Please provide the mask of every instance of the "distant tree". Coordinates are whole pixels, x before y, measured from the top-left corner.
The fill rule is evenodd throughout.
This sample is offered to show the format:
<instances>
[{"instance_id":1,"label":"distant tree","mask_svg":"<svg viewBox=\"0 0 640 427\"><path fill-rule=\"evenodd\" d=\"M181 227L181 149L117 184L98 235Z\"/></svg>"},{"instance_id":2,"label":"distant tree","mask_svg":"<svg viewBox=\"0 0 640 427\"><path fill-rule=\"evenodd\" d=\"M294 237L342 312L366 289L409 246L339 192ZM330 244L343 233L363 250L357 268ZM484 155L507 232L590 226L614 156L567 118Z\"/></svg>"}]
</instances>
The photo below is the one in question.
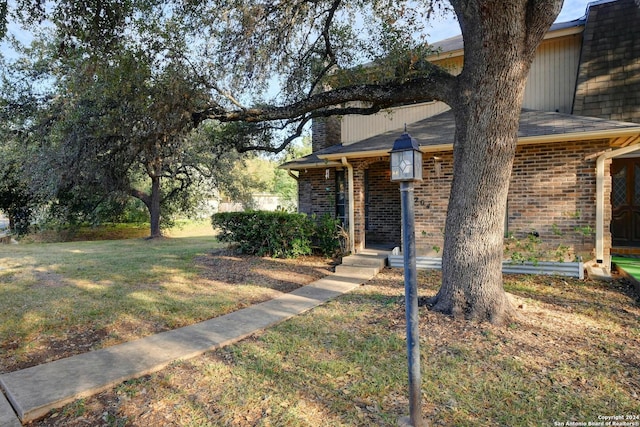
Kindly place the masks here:
<instances>
[{"instance_id":1,"label":"distant tree","mask_svg":"<svg viewBox=\"0 0 640 427\"><path fill-rule=\"evenodd\" d=\"M254 193L268 191L268 182L263 178L271 173L272 165L266 164L252 151L246 152L245 147L252 144L252 140L268 141L272 137L269 131L262 129L258 126L240 122L223 124L212 121L199 126L195 133L209 142L209 150L213 150L211 154L215 162L210 171L216 193L216 198L222 201L240 203L245 210L255 209Z\"/></svg>"},{"instance_id":2,"label":"distant tree","mask_svg":"<svg viewBox=\"0 0 640 427\"><path fill-rule=\"evenodd\" d=\"M38 81L33 78L34 71L22 79L14 77L9 71L4 60L0 59L0 68L5 71L0 78L0 209L8 216L10 229L17 234L27 233L36 213L41 207L45 199L41 186L33 185L31 173L34 161L38 157L34 155L33 146L29 144L30 135L24 130L32 126L31 118L38 114L41 96L27 81L33 83Z\"/></svg>"},{"instance_id":3,"label":"distant tree","mask_svg":"<svg viewBox=\"0 0 640 427\"><path fill-rule=\"evenodd\" d=\"M309 137L303 137L294 142L278 155L252 154L241 159L240 167L234 170L234 177L243 181L247 195L240 200L246 208L253 208L251 197L255 192L266 192L279 196L279 208L290 211L295 210L297 199L297 181L286 172L278 167L282 163L311 153L311 142Z\"/></svg>"},{"instance_id":4,"label":"distant tree","mask_svg":"<svg viewBox=\"0 0 640 427\"><path fill-rule=\"evenodd\" d=\"M189 70L181 63L174 63L153 50L141 50L135 45L124 44L118 51L97 56L78 45L72 46L38 40L33 49L26 49L21 64L22 78L36 68L49 79L47 85L49 92L38 100L22 130L37 148L40 161L31 167L32 183L47 181L51 213L69 220L106 213L105 207L116 210L131 196L143 202L149 212L151 237L161 237L161 222L169 219L172 213L193 213L204 199L213 197L216 185L228 192L237 191L238 183L228 179L229 166L239 157L236 147L241 148L255 138L268 139L270 134L256 125L238 123L223 125L209 120L196 130L190 114L203 106L203 87L190 78Z\"/></svg>"},{"instance_id":5,"label":"distant tree","mask_svg":"<svg viewBox=\"0 0 640 427\"><path fill-rule=\"evenodd\" d=\"M20 165L14 161L8 160L5 153L0 150L0 210L6 214L9 220L9 229L18 234L24 234L28 232L33 216L39 205L37 196L30 189L28 183L22 176Z\"/></svg>"},{"instance_id":6,"label":"distant tree","mask_svg":"<svg viewBox=\"0 0 640 427\"><path fill-rule=\"evenodd\" d=\"M284 203L284 208L288 209L297 206L298 192L297 180L290 176L288 172L282 169L277 168L274 170L273 187L273 192L280 196ZM284 156L280 158L279 163L302 157L311 153L311 137L305 136L288 146Z\"/></svg>"},{"instance_id":7,"label":"distant tree","mask_svg":"<svg viewBox=\"0 0 640 427\"><path fill-rule=\"evenodd\" d=\"M122 45L113 54L96 56L79 46L62 46L58 44L56 56L52 58L52 97L45 110L50 117L40 116L40 120L51 120L50 126L40 126L44 161L40 166L59 173L53 176L56 201L73 212L85 212L97 206L100 202L118 193L136 197L144 203L150 214L150 237L160 237L161 205L194 183L195 171L186 161L186 137L193 128L190 114L199 98L198 85L184 78L184 70L171 64L156 64L155 52L138 50L135 46ZM167 183L166 188L162 188L163 181Z\"/></svg>"}]
</instances>

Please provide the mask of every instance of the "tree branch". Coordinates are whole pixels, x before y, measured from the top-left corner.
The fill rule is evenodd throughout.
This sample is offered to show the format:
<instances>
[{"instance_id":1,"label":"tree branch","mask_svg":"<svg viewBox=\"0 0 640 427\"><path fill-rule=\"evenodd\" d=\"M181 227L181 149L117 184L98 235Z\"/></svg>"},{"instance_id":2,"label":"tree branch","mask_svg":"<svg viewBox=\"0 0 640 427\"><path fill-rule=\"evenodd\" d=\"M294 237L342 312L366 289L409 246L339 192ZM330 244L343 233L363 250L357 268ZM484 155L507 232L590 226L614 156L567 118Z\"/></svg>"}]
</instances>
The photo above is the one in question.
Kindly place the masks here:
<instances>
[{"instance_id":1,"label":"tree branch","mask_svg":"<svg viewBox=\"0 0 640 427\"><path fill-rule=\"evenodd\" d=\"M456 78L442 68L434 67L428 76L416 77L400 83L374 84L363 84L347 86L313 95L290 105L275 107L257 107L240 110L227 110L217 105L212 106L202 111L193 113L192 118L196 125L207 119L212 119L224 122L242 121L251 122L256 122L289 119L302 119L307 114L316 110L324 110L320 113L312 113L311 116L321 116L352 114L373 114L375 108L379 109L391 107L413 102L421 102L435 99L449 103L454 101ZM368 103L370 107L364 109L348 107L338 108L327 108L352 101L360 101Z\"/></svg>"},{"instance_id":2,"label":"tree branch","mask_svg":"<svg viewBox=\"0 0 640 427\"><path fill-rule=\"evenodd\" d=\"M142 201L145 205L145 206L149 207L151 203L151 196L139 190L133 188L129 188L128 191L129 195Z\"/></svg>"},{"instance_id":3,"label":"tree branch","mask_svg":"<svg viewBox=\"0 0 640 427\"><path fill-rule=\"evenodd\" d=\"M336 12L341 4L342 0L335 0L327 11L328 15L325 21L321 34L321 38L323 39L325 48L324 55L330 59L323 69L312 83L308 93L310 97L316 90L318 86L326 75L338 62L331 43L330 32L331 26Z\"/></svg>"}]
</instances>

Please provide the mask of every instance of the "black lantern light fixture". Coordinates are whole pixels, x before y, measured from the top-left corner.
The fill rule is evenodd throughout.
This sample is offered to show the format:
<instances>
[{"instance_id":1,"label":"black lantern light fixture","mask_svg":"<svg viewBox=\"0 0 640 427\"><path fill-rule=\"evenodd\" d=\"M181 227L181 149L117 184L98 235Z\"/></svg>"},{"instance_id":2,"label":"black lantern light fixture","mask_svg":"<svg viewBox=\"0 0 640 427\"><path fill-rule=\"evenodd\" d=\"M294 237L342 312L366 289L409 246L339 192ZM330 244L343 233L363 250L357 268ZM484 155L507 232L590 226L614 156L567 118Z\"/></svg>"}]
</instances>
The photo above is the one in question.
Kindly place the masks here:
<instances>
[{"instance_id":1,"label":"black lantern light fixture","mask_svg":"<svg viewBox=\"0 0 640 427\"><path fill-rule=\"evenodd\" d=\"M422 154L419 148L417 141L407 133L406 128L404 133L394 141L393 149L390 153L391 157L391 181L395 182L412 181L422 181Z\"/></svg>"}]
</instances>

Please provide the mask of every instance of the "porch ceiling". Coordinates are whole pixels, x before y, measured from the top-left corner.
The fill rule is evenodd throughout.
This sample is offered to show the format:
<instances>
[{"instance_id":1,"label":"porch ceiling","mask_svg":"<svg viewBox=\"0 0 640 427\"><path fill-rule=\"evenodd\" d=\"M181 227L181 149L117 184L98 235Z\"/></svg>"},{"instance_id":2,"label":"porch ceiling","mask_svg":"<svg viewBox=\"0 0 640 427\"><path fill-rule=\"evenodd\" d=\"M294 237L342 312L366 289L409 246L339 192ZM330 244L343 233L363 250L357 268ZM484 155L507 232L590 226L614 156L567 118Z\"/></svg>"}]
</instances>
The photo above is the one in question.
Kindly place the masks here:
<instances>
[{"instance_id":1,"label":"porch ceiling","mask_svg":"<svg viewBox=\"0 0 640 427\"><path fill-rule=\"evenodd\" d=\"M611 146L618 148L619 147L621 148L640 143L640 135L634 135L636 136L623 137L617 138L612 141Z\"/></svg>"}]
</instances>

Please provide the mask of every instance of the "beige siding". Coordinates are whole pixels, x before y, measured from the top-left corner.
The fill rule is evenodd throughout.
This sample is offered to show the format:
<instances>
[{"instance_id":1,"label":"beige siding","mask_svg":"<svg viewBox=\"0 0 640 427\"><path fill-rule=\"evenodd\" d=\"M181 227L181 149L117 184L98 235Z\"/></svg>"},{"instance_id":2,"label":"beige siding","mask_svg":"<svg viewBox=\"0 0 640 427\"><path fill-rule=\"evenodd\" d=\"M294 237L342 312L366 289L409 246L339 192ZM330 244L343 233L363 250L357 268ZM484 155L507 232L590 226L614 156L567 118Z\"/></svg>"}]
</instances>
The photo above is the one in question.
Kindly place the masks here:
<instances>
[{"instance_id":1,"label":"beige siding","mask_svg":"<svg viewBox=\"0 0 640 427\"><path fill-rule=\"evenodd\" d=\"M431 61L438 65L446 70L450 73L454 75L458 75L462 72L463 64L463 56L448 57L445 55L441 58L437 56Z\"/></svg>"},{"instance_id":2,"label":"beige siding","mask_svg":"<svg viewBox=\"0 0 640 427\"><path fill-rule=\"evenodd\" d=\"M544 41L539 48L532 66L526 88L523 108L545 111L557 111L563 113L571 113L572 104L576 83L581 44L581 34L577 34L555 39ZM401 130L405 124L410 124L448 110L448 106L441 102L432 102L396 108L392 113L388 110L371 116L344 116L341 124L342 140L343 144L350 144L392 130ZM454 74L461 72L463 57L444 57L433 62L450 70Z\"/></svg>"},{"instance_id":3,"label":"beige siding","mask_svg":"<svg viewBox=\"0 0 640 427\"><path fill-rule=\"evenodd\" d=\"M575 90L581 43L581 34L546 41L539 47L529 75L523 104L524 108L546 111L566 113L571 113L573 98Z\"/></svg>"},{"instance_id":4,"label":"beige siding","mask_svg":"<svg viewBox=\"0 0 640 427\"><path fill-rule=\"evenodd\" d=\"M441 102L430 102L420 104L401 107L397 108L392 111L386 111L370 116L359 116L355 115L342 117L342 142L347 145L391 130L401 130L404 126L445 111L449 110L449 106Z\"/></svg>"},{"instance_id":5,"label":"beige siding","mask_svg":"<svg viewBox=\"0 0 640 427\"><path fill-rule=\"evenodd\" d=\"M345 116L342 120L342 142L347 145L392 130L402 130L405 124L410 125L410 124L441 113L450 109L449 106L441 102L428 102L415 105L406 106L394 109L393 112L387 110L371 116ZM455 57L451 58L444 56L433 61L433 62L448 70L451 74L457 75L462 71L463 57Z\"/></svg>"}]
</instances>

